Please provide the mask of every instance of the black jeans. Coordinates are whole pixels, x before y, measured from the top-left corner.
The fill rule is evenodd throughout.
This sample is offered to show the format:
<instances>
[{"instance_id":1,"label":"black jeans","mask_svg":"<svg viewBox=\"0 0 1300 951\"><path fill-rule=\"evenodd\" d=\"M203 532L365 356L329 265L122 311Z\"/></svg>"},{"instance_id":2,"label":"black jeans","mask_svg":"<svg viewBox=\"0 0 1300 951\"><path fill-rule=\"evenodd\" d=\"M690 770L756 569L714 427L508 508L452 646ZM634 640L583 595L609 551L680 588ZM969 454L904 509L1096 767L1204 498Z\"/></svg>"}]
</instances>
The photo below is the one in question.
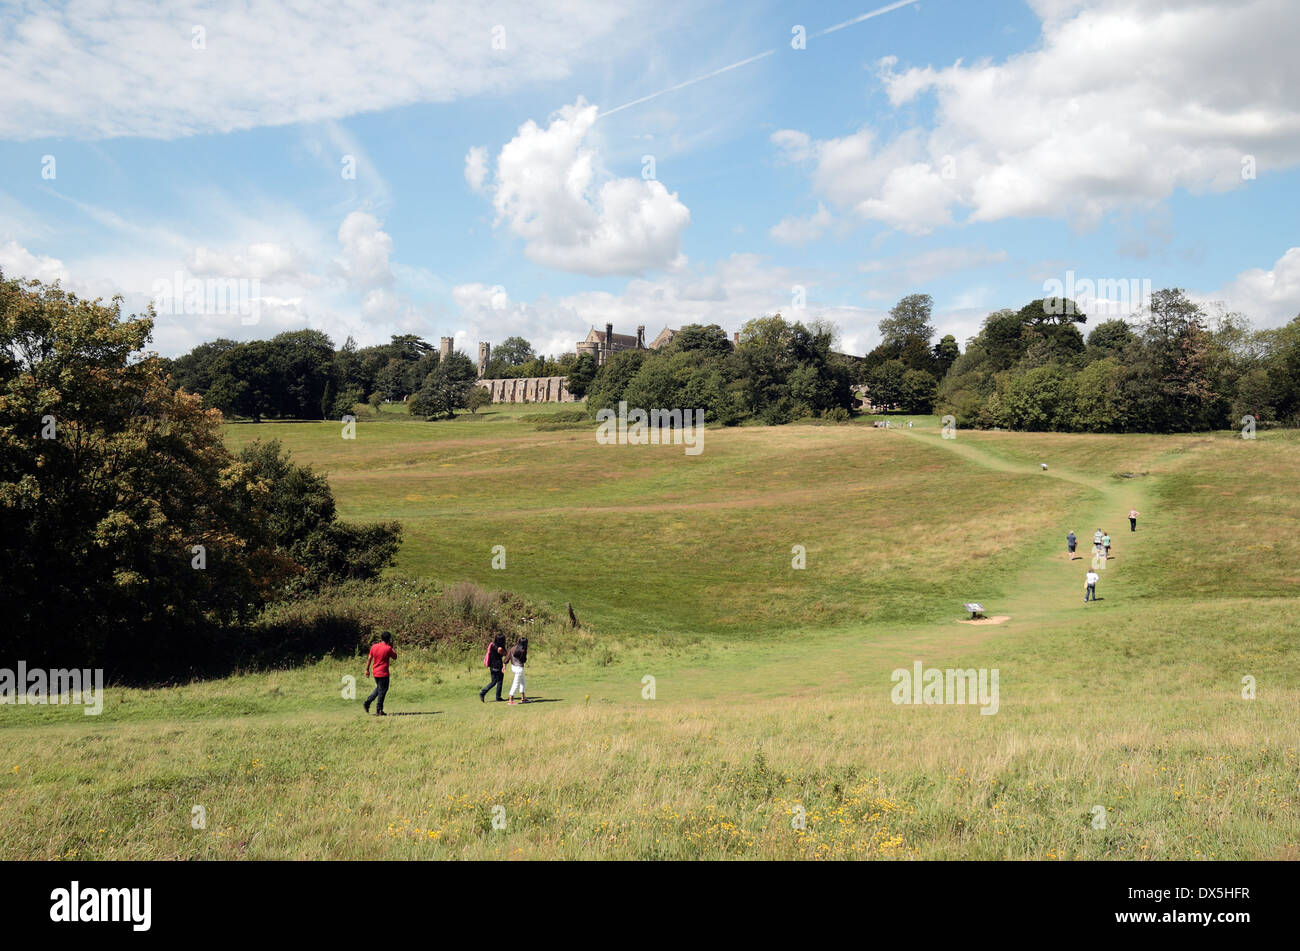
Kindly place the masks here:
<instances>
[{"instance_id":1,"label":"black jeans","mask_svg":"<svg viewBox=\"0 0 1300 951\"><path fill-rule=\"evenodd\" d=\"M389 676L378 677L375 677L376 687L364 703L367 707L373 702L377 701L377 713L383 713L384 700L389 687Z\"/></svg>"},{"instance_id":2,"label":"black jeans","mask_svg":"<svg viewBox=\"0 0 1300 951\"><path fill-rule=\"evenodd\" d=\"M491 678L491 682L480 691L480 695L485 696L495 685L496 691L496 700L502 700L502 689L504 676L503 669L492 669L490 672Z\"/></svg>"},{"instance_id":3,"label":"black jeans","mask_svg":"<svg viewBox=\"0 0 1300 951\"><path fill-rule=\"evenodd\" d=\"M1137 518L1130 517L1131 532L1136 532L1136 524Z\"/></svg>"}]
</instances>

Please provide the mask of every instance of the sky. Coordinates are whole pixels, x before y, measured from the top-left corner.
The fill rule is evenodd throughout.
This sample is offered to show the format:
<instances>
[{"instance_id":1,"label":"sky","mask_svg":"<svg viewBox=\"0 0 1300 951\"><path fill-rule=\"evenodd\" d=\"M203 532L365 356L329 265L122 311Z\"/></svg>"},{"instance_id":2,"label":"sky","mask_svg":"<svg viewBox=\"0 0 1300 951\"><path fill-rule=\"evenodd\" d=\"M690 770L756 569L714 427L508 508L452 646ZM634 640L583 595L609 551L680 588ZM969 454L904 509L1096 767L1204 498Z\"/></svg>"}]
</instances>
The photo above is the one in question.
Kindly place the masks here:
<instances>
[{"instance_id":1,"label":"sky","mask_svg":"<svg viewBox=\"0 0 1300 951\"><path fill-rule=\"evenodd\" d=\"M652 0L316 0L312 2L6 2L0 5L0 272L59 282L82 297L122 297L126 313L158 309L152 347L171 357L213 338L255 339L306 326L368 346L400 333L451 337L472 357L478 341L520 335L555 356L607 322L622 334L704 321L731 331L767 314L834 323L843 351L866 354L879 340L877 322L902 295L930 293L937 329L965 343L989 312L1060 292L1080 300L1092 322L1137 312L1149 290L1181 286L1213 312L1241 312L1257 327L1281 326L1300 311L1300 5L1291 0L948 0L791 3Z\"/></svg>"}]
</instances>

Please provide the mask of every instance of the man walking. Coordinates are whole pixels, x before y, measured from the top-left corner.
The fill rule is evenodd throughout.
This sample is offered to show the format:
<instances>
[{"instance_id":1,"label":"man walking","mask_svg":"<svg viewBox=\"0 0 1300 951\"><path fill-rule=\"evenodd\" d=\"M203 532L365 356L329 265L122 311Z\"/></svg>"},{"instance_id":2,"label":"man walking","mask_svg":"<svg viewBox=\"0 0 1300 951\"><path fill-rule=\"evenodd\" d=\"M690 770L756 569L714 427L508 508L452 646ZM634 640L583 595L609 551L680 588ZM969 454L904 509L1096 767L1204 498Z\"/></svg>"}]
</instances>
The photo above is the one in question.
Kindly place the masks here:
<instances>
[{"instance_id":1,"label":"man walking","mask_svg":"<svg viewBox=\"0 0 1300 951\"><path fill-rule=\"evenodd\" d=\"M1093 570L1089 570L1086 575L1085 602L1097 600L1096 593L1096 585L1099 579L1097 572Z\"/></svg>"},{"instance_id":2,"label":"man walking","mask_svg":"<svg viewBox=\"0 0 1300 951\"><path fill-rule=\"evenodd\" d=\"M1131 509L1129 513L1129 517L1131 532L1136 532L1136 524L1139 513L1136 509Z\"/></svg>"},{"instance_id":3,"label":"man walking","mask_svg":"<svg viewBox=\"0 0 1300 951\"><path fill-rule=\"evenodd\" d=\"M1077 543L1077 535L1071 530L1067 535L1067 544L1069 560L1074 561Z\"/></svg>"},{"instance_id":4,"label":"man walking","mask_svg":"<svg viewBox=\"0 0 1300 951\"><path fill-rule=\"evenodd\" d=\"M1105 551L1106 560L1108 559L1111 546L1111 538L1108 533L1103 535L1102 543Z\"/></svg>"},{"instance_id":5,"label":"man walking","mask_svg":"<svg viewBox=\"0 0 1300 951\"><path fill-rule=\"evenodd\" d=\"M363 708L368 715L371 703L377 701L377 716L386 716L384 709L384 701L389 685L389 662L398 655L392 645L392 634L386 631L381 634L381 640L370 649L367 661L366 677L373 675L376 683L375 689L363 703Z\"/></svg>"}]
</instances>

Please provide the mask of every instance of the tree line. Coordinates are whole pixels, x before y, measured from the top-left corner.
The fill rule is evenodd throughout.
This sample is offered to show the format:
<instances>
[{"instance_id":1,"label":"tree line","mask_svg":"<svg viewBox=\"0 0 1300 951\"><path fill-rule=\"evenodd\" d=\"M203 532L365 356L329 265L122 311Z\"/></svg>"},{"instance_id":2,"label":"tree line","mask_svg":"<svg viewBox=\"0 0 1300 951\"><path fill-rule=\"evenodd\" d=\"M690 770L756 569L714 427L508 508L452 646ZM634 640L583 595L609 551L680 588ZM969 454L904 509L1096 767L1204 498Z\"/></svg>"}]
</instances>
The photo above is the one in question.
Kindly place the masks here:
<instances>
[{"instance_id":1,"label":"tree line","mask_svg":"<svg viewBox=\"0 0 1300 951\"><path fill-rule=\"evenodd\" d=\"M590 355L539 356L527 339L512 335L494 349L485 374L489 378L565 376L570 393L587 399L590 414L626 401L632 406L702 408L710 421L731 425L750 420L776 425L804 417L848 418L865 400L877 410L952 415L960 426L1091 432L1166 432L1233 427L1247 414L1262 423L1295 422L1300 411L1300 318L1283 328L1255 332L1240 314L1211 314L1177 288L1161 290L1132 318L1094 321L1072 300L1044 298L990 313L963 350L951 333L936 340L930 295L907 294L879 321L880 343L861 359L837 352L835 327L822 321L790 321L778 313L746 322L735 344L718 324L687 324L662 349L617 351L599 369ZM205 404L231 415L252 418L338 419L360 403L405 402L411 413L427 417L451 416L459 407L474 411L491 399L475 382L478 367L458 351L442 360L436 347L414 335L393 336L389 343L359 349L350 338L338 351L324 333L304 329L245 343L218 339L161 365L177 388L203 395Z\"/></svg>"}]
</instances>

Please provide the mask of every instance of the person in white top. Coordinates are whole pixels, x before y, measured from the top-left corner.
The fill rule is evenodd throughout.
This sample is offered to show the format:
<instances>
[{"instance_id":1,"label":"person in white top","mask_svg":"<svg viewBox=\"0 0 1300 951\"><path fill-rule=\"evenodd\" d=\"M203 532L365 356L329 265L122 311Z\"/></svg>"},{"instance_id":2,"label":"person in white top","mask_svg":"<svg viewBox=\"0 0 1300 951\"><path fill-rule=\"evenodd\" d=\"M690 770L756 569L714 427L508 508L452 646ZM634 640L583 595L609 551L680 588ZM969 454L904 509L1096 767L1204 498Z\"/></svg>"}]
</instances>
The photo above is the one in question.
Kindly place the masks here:
<instances>
[{"instance_id":1,"label":"person in white top","mask_svg":"<svg viewBox=\"0 0 1300 951\"><path fill-rule=\"evenodd\" d=\"M1130 510L1129 515L1129 519L1131 528L1131 532L1135 532L1137 519L1140 513L1135 508Z\"/></svg>"},{"instance_id":2,"label":"person in white top","mask_svg":"<svg viewBox=\"0 0 1300 951\"><path fill-rule=\"evenodd\" d=\"M1090 570L1086 573L1085 604L1090 600L1094 601L1097 600L1096 593L1096 585L1099 579L1098 572Z\"/></svg>"}]
</instances>

